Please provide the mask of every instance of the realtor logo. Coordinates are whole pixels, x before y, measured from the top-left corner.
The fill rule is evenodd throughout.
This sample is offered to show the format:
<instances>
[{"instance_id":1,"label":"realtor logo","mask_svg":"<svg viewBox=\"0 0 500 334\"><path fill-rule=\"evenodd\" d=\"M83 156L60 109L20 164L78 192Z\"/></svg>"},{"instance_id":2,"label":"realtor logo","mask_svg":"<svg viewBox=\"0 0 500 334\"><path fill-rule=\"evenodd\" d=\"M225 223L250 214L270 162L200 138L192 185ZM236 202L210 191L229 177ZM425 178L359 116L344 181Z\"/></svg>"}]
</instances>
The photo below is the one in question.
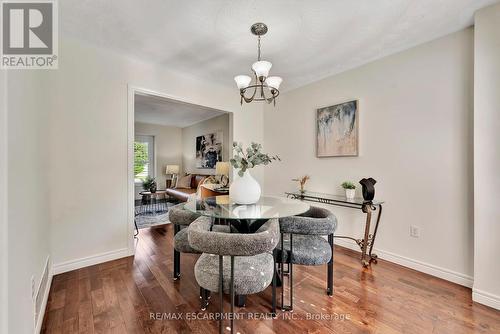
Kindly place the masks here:
<instances>
[{"instance_id":1,"label":"realtor logo","mask_svg":"<svg viewBox=\"0 0 500 334\"><path fill-rule=\"evenodd\" d=\"M36 1L2 0L1 5L2 30L1 37L1 68L6 69L57 69L58 64L57 53L58 48L57 39L57 5L56 1Z\"/></svg>"}]
</instances>

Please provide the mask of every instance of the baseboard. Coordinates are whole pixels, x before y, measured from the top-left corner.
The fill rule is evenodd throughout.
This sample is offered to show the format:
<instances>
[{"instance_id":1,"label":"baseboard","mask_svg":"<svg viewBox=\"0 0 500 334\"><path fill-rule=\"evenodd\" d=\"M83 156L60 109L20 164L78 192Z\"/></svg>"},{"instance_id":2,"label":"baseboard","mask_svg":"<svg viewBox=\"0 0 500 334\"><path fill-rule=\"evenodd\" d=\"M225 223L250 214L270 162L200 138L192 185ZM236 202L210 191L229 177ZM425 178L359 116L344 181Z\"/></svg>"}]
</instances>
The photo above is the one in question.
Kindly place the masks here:
<instances>
[{"instance_id":1,"label":"baseboard","mask_svg":"<svg viewBox=\"0 0 500 334\"><path fill-rule=\"evenodd\" d=\"M477 289L473 288L472 293L472 297L473 301L493 308L500 310L500 296L496 295Z\"/></svg>"},{"instance_id":2,"label":"baseboard","mask_svg":"<svg viewBox=\"0 0 500 334\"><path fill-rule=\"evenodd\" d=\"M53 276L52 270L49 269L48 281L47 282L46 289L44 293L43 299L40 310L40 314L37 321L35 329L35 333L38 334L41 332L41 328L43 324L44 317L46 310L47 304Z\"/></svg>"},{"instance_id":3,"label":"baseboard","mask_svg":"<svg viewBox=\"0 0 500 334\"><path fill-rule=\"evenodd\" d=\"M389 252L378 249L374 249L373 252L377 254L379 258L395 263L399 265L413 269L436 277L467 287L472 288L473 282L473 277L456 272L447 269L423 262ZM359 247L356 243L342 239L335 239L335 244L357 251L359 251Z\"/></svg>"},{"instance_id":4,"label":"baseboard","mask_svg":"<svg viewBox=\"0 0 500 334\"><path fill-rule=\"evenodd\" d=\"M105 262L114 260L125 257L130 256L130 249L126 248L115 250L82 258L55 264L52 266L53 275L55 275L74 270L89 266L94 265Z\"/></svg>"}]
</instances>

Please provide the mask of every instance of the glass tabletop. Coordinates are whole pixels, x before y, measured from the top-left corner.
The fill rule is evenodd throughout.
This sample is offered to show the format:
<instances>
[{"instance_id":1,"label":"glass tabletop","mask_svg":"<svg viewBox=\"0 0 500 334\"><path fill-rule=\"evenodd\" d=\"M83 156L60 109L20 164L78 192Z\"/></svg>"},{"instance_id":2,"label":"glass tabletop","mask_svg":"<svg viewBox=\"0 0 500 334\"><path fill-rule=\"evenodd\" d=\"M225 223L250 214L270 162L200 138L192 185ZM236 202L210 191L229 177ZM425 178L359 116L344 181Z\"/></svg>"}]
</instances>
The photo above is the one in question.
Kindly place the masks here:
<instances>
[{"instance_id":1,"label":"glass tabletop","mask_svg":"<svg viewBox=\"0 0 500 334\"><path fill-rule=\"evenodd\" d=\"M292 196L293 198L304 199L310 198L311 199L317 199L322 200L322 199L340 203L353 204L362 205L366 202L363 198L359 198L347 199L345 196L341 195L328 194L324 193L306 191L303 193L298 191L294 192L286 192L287 196ZM385 202L378 200L373 200L372 203L374 205L379 205Z\"/></svg>"},{"instance_id":2,"label":"glass tabletop","mask_svg":"<svg viewBox=\"0 0 500 334\"><path fill-rule=\"evenodd\" d=\"M266 219L287 217L301 214L309 210L310 205L301 201L282 197L266 196L262 196L257 203L249 205L235 204L228 195L222 196L209 197L202 199L191 199L185 205L185 209L198 214L211 217L218 218L240 220L262 220Z\"/></svg>"}]
</instances>

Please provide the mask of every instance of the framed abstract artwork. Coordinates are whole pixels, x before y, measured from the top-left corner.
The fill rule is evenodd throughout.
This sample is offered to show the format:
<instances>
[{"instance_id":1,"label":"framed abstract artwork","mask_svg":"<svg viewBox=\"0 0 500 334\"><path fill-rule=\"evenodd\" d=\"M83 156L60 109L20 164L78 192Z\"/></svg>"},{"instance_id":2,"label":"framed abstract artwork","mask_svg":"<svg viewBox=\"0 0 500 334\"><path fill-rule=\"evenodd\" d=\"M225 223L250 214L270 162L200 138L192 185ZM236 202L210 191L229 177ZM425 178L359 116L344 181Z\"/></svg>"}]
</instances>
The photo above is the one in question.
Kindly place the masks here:
<instances>
[{"instance_id":1,"label":"framed abstract artwork","mask_svg":"<svg viewBox=\"0 0 500 334\"><path fill-rule=\"evenodd\" d=\"M222 156L223 132L216 132L196 137L196 168L205 169L214 169L217 162L222 161Z\"/></svg>"},{"instance_id":2,"label":"framed abstract artwork","mask_svg":"<svg viewBox=\"0 0 500 334\"><path fill-rule=\"evenodd\" d=\"M316 149L317 157L329 157L352 156L358 156L358 146L359 140L358 125L359 113L357 100L355 100L317 109L316 114L316 128L317 132L316 145Z\"/></svg>"}]
</instances>

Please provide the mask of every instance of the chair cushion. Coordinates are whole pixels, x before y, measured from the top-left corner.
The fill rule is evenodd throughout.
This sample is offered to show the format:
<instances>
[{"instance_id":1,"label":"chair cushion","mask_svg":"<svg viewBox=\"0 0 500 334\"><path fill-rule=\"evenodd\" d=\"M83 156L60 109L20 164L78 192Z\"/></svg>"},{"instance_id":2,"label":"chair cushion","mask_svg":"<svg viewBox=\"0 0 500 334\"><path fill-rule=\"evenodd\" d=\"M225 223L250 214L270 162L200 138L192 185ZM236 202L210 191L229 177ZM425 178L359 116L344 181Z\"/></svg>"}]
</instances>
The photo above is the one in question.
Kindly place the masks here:
<instances>
[{"instance_id":1,"label":"chair cushion","mask_svg":"<svg viewBox=\"0 0 500 334\"><path fill-rule=\"evenodd\" d=\"M235 256L234 280L235 294L244 295L257 293L263 291L271 284L274 270L273 265L274 263L272 254L267 253L251 256ZM198 283L201 287L213 292L218 292L219 280L219 256L211 254L203 253L195 264L195 276ZM223 279L224 293L230 293L230 256L223 256Z\"/></svg>"},{"instance_id":2,"label":"chair cushion","mask_svg":"<svg viewBox=\"0 0 500 334\"><path fill-rule=\"evenodd\" d=\"M200 253L200 252L190 246L188 239L188 229L186 228L182 228L174 237L174 248L178 251L182 253Z\"/></svg>"},{"instance_id":3,"label":"chair cushion","mask_svg":"<svg viewBox=\"0 0 500 334\"><path fill-rule=\"evenodd\" d=\"M202 216L196 219L193 223L189 225L189 242L192 247L202 252L212 254L234 256L251 256L274 250L279 240L279 224L277 219L270 219L265 222L256 233L219 233L210 230L212 223L210 218Z\"/></svg>"},{"instance_id":4,"label":"chair cushion","mask_svg":"<svg viewBox=\"0 0 500 334\"><path fill-rule=\"evenodd\" d=\"M293 234L292 264L307 265L320 265L328 263L330 261L332 254L330 245L327 240L319 236L305 235L299 235ZM285 234L284 241L285 254L284 255L284 262L289 262L290 246L290 239L288 234ZM281 257L282 253L281 248L281 240L278 244L278 262L281 261Z\"/></svg>"},{"instance_id":5,"label":"chair cushion","mask_svg":"<svg viewBox=\"0 0 500 334\"><path fill-rule=\"evenodd\" d=\"M183 227L174 237L174 248L178 251L182 253L194 253L199 254L201 252L191 247L188 240L188 227ZM230 227L223 225L213 225L213 231L226 233L230 233Z\"/></svg>"},{"instance_id":6,"label":"chair cushion","mask_svg":"<svg viewBox=\"0 0 500 334\"><path fill-rule=\"evenodd\" d=\"M190 224L200 216L199 214L193 213L185 209L184 208L185 203L182 203L169 208L169 219L173 224L182 225L188 225Z\"/></svg>"},{"instance_id":7,"label":"chair cushion","mask_svg":"<svg viewBox=\"0 0 500 334\"><path fill-rule=\"evenodd\" d=\"M281 232L288 233L310 235L328 235L335 232L337 225L337 220L334 214L328 210L320 207L311 206L308 211L300 215L282 218L279 219Z\"/></svg>"}]
</instances>

